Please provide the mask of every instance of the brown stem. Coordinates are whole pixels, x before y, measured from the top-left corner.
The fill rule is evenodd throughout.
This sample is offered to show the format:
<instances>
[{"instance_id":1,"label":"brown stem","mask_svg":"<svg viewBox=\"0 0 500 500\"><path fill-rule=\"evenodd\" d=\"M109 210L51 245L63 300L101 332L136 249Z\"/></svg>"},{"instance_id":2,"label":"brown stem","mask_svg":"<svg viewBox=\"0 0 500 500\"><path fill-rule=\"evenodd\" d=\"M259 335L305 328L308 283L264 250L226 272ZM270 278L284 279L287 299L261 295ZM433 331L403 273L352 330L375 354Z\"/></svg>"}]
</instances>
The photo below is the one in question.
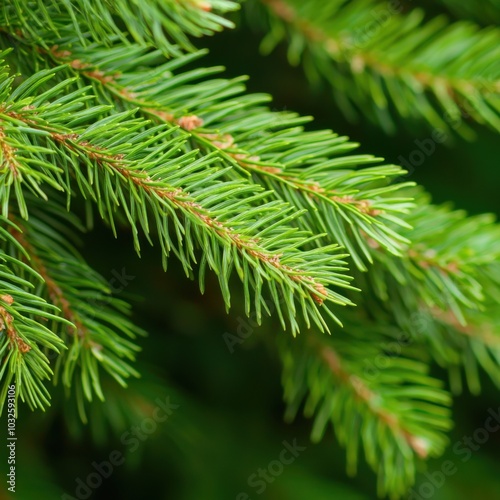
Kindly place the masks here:
<instances>
[{"instance_id":1,"label":"brown stem","mask_svg":"<svg viewBox=\"0 0 500 500\"><path fill-rule=\"evenodd\" d=\"M5 141L6 136L3 127L0 126L0 148L2 155L2 161L0 165L0 171L5 169L9 169L14 179L19 176L19 172L18 163L15 157L15 152L16 150Z\"/></svg>"},{"instance_id":2,"label":"brown stem","mask_svg":"<svg viewBox=\"0 0 500 500\"><path fill-rule=\"evenodd\" d=\"M0 306L0 330L5 330L10 342L10 347L16 345L19 350L22 354L25 354L31 350L31 346L24 341L19 335L16 330L13 324L14 320L13 316L9 313L4 306ZM14 303L14 298L10 295L6 294L1 296L0 297L0 301L10 306Z\"/></svg>"},{"instance_id":3,"label":"brown stem","mask_svg":"<svg viewBox=\"0 0 500 500\"><path fill-rule=\"evenodd\" d=\"M425 458L428 454L428 450L424 441L419 437L412 434L405 429L399 417L385 410L379 405L376 402L377 397L360 378L348 372L344 367L339 356L331 346L321 348L320 354L334 376L344 384L351 388L355 394L358 400L366 404L370 411L388 426L395 435L400 435L420 457Z\"/></svg>"},{"instance_id":4,"label":"brown stem","mask_svg":"<svg viewBox=\"0 0 500 500\"><path fill-rule=\"evenodd\" d=\"M17 229L10 227L9 231L11 234L26 251L30 257L30 264L40 275L43 279L47 288L47 292L53 304L60 308L65 319L66 319L75 325L76 329L75 333L81 338L85 338L88 332L78 315L73 309L70 303L59 286L52 278L43 260L39 257L35 248L28 240L25 236L25 231L18 221L16 221Z\"/></svg>"}]
</instances>

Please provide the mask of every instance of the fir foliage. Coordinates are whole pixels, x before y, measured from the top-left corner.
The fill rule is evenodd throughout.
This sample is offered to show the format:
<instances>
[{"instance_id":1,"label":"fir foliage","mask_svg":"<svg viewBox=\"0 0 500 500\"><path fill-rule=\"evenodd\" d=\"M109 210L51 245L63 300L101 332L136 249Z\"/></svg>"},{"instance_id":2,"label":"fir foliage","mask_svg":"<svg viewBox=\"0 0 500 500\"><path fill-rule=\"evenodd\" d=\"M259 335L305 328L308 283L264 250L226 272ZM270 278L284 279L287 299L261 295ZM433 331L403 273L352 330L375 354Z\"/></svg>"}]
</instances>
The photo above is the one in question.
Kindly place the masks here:
<instances>
[{"instance_id":1,"label":"fir foliage","mask_svg":"<svg viewBox=\"0 0 500 500\"><path fill-rule=\"evenodd\" d=\"M404 170L372 156L354 153L358 145L328 130L307 131L308 117L268 110L269 96L246 92L243 78L225 79L219 75L222 69L201 67L204 51L195 49L193 39L233 25L223 15L238 8L229 0L116 2L81 0L72 2L8 0L0 11L0 46L4 50L0 67L0 352L2 357L0 405L12 380L16 382L19 398L34 409L49 406L51 380L76 399L79 416L85 423L94 399L106 400L106 387L113 379L125 388L128 379L141 373L134 363L143 331L130 320L129 305L113 296L109 284L85 262L77 249L80 236L101 218L117 238L128 229L138 254L146 243L156 245L165 271L172 255L179 260L188 278L197 278L203 293L207 273L216 274L227 311L235 288L244 296L246 314L254 313L259 324L271 312L289 333L272 342L282 358L287 420L302 412L313 419L312 440L321 441L329 423L346 451L348 472L356 473L360 452L377 475L379 495L399 498L412 486L420 460L443 454L451 425L451 393L461 392L463 375L472 393L480 391L480 368L500 386L499 319L495 307L500 297L500 229L492 215L469 217L463 212L432 204L429 196L412 182L399 182ZM499 30L438 18L427 22L421 9L392 13L369 36L363 31L381 5L372 1L267 0L247 2L255 22L266 28L265 51L288 39L290 60L316 78L319 74L335 87L337 99L349 116L356 109L390 131L396 126L395 116L447 128L443 113L461 116L466 107L472 120L500 132ZM364 361L385 355L388 363L375 377L366 371ZM429 374L434 363L450 372L449 384ZM387 352L387 344L399 340L404 331L405 354ZM86 224L81 223L80 205L86 206Z\"/></svg>"},{"instance_id":2,"label":"fir foliage","mask_svg":"<svg viewBox=\"0 0 500 500\"><path fill-rule=\"evenodd\" d=\"M262 43L263 52L269 52L282 41L288 42L288 59L293 64L302 63L311 80L324 79L331 85L337 102L347 116L352 119L360 114L378 124L388 132L394 132L402 117L406 123L421 121L433 128L444 130L453 129L464 137L471 137L472 129L463 123L464 118L500 131L500 93L499 82L500 30L492 26L483 28L468 21L450 22L444 15L427 21L424 10L416 8L408 10L405 2L382 2L371 0L358 0L351 2L340 0L325 2L318 0L303 2L296 0L258 0L246 3L254 21L258 26L265 25L266 35Z\"/></svg>"}]
</instances>

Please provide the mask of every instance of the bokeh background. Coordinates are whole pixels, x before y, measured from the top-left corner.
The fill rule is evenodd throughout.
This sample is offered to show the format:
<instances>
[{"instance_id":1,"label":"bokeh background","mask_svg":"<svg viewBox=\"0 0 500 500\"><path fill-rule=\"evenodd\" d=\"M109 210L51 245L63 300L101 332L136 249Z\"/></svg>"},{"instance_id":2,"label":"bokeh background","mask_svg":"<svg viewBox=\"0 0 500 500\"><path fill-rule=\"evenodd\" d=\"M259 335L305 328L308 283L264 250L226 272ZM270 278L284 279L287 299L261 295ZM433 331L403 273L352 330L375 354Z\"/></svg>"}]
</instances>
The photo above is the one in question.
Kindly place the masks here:
<instances>
[{"instance_id":1,"label":"bokeh background","mask_svg":"<svg viewBox=\"0 0 500 500\"><path fill-rule=\"evenodd\" d=\"M9 497L0 486L0 498L40 499L79 498L105 499L234 500L254 499L265 500L357 500L377 498L375 475L363 463L355 477L346 476L344 452L330 430L319 445L309 441L311 422L305 419L284 423L279 359L269 339L283 334L274 320L267 320L261 328L253 328L246 318L235 286L234 309L227 316L214 275L208 280L205 295L201 296L197 283L189 281L173 258L166 274L161 270L160 250L144 245L141 259L133 252L131 235L125 232L116 241L105 226L98 226L84 240L83 252L92 266L110 280L117 271L130 277L120 296L133 303L133 319L149 333L139 341L142 348L137 366L143 377L131 382L128 392L109 382L107 402L93 404L86 427L79 423L74 402L63 403L64 393L56 390L53 407L44 414L23 407L17 425L17 494ZM273 94L272 109L291 110L316 117L309 129L329 128L361 144L359 152L384 157L388 163L398 163L398 156L407 157L416 148L415 140L429 137L429 130L400 128L395 136L386 136L380 129L362 120L354 124L345 120L326 86L312 86L300 68L289 67L284 46L264 58L259 51L260 33L239 20L240 13L235 15L239 27L197 43L210 49L204 65L226 65L225 77L249 74L248 90ZM408 178L426 186L436 203L449 202L472 213L493 212L500 215L500 174L498 136L486 129L472 126L478 137L471 143L458 138L441 145ZM489 410L500 408L499 390L484 376L481 395L462 394L456 397L453 408L456 425L450 435L448 454L427 464L429 472L437 471L447 458L456 464L458 471L426 497L439 500L500 499L500 431L492 435L465 463L452 450L453 445L483 425ZM248 485L248 478L280 457L284 441L306 447L264 490ZM94 471L92 463L106 461L117 450L126 460L95 488L77 490L77 478L84 480ZM154 411L156 398L164 401L167 396L177 406L165 422L144 422ZM252 333L231 354L222 334L235 333L241 327ZM135 447L130 440L136 426L143 430ZM419 472L417 487L428 480L423 469ZM1 459L2 474L7 460Z\"/></svg>"}]
</instances>

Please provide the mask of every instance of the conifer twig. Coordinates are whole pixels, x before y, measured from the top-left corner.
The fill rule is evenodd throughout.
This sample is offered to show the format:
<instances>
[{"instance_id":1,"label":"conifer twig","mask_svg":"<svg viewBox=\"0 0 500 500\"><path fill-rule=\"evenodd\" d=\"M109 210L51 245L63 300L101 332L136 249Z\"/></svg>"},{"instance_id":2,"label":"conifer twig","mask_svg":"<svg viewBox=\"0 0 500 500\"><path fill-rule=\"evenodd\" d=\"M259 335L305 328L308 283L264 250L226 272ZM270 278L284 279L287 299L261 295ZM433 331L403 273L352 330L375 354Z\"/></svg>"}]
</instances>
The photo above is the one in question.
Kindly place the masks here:
<instances>
[{"instance_id":1,"label":"conifer twig","mask_svg":"<svg viewBox=\"0 0 500 500\"><path fill-rule=\"evenodd\" d=\"M328 366L334 376L344 384L350 388L359 400L363 402L372 413L381 421L390 428L393 433L402 437L421 458L426 458L428 455L428 449L426 445L426 441L406 430L402 421L398 416L392 414L380 406L379 397L371 391L362 379L346 370L341 361L340 357L335 351L332 346L324 346L321 350L321 357Z\"/></svg>"}]
</instances>

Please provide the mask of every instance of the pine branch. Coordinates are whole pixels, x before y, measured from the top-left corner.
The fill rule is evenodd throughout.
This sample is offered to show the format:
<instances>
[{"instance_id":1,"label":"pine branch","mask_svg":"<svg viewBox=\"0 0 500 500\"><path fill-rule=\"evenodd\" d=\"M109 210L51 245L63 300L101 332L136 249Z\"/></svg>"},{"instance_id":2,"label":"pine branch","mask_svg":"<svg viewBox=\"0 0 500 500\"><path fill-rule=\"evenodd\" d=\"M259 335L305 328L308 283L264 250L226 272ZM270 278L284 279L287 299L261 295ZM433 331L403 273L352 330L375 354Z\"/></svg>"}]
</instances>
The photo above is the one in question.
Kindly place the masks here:
<instances>
[{"instance_id":1,"label":"pine branch","mask_svg":"<svg viewBox=\"0 0 500 500\"><path fill-rule=\"evenodd\" d=\"M402 244L407 243L397 232L388 228L387 221L405 224L399 215L411 209L410 200L394 195L411 182L389 186L389 180L404 173L399 167L389 165L352 169L352 167L369 165L381 160L367 155L339 156L358 146L330 132L304 132L302 125L308 120L291 113L275 113L255 105L268 101L265 96L245 96L234 99L244 89L238 80L196 81L215 70L197 70L174 76L170 70L192 61L196 55L166 63L150 71L127 71L131 60L147 63L156 62L158 55L136 47L133 57L121 48L110 49L94 46L92 63L86 59L88 53L83 48L77 49L76 40L71 44L72 51L56 45L48 54L57 63L66 63L94 84L95 92L108 103L122 102L126 109L139 108L145 116L163 123L178 125L190 133L190 143L207 154L214 153L229 167L232 177L236 168L244 178L251 172L255 181L264 186L273 198L287 200L300 210L307 211L307 216L296 220L300 228L313 232L322 231L331 233L333 243L339 243L346 247L358 268L366 270L365 260L371 263L372 259L367 239L374 240L395 255L399 255ZM168 74L172 75L166 82L164 76Z\"/></svg>"},{"instance_id":2,"label":"pine branch","mask_svg":"<svg viewBox=\"0 0 500 500\"><path fill-rule=\"evenodd\" d=\"M139 2L127 0L76 0L68 1L48 0L42 1L38 0L28 1L15 0L4 5L0 15L0 27L7 27L11 31L24 30L45 47L51 47L51 38L58 37L61 26L69 27L72 32L76 33L81 43L86 45L91 40L105 41L116 35L125 46L131 37L143 46L155 46L168 56L179 56L185 51L193 51L194 47L189 37L199 37L212 34L224 28L233 27L232 23L220 15L238 9L238 3L229 0L146 0ZM47 37L41 34L47 27L49 32ZM122 31L122 23L126 29L126 33Z\"/></svg>"},{"instance_id":3,"label":"pine branch","mask_svg":"<svg viewBox=\"0 0 500 500\"><path fill-rule=\"evenodd\" d=\"M231 144L232 136L228 139L228 134L222 135L222 131L217 134L208 134L203 131L198 132L198 129L204 125L203 120L196 114L188 114L175 119L175 100L169 96L170 103L174 102L174 107L166 108L157 102L154 98L158 93L158 89L153 85L159 78L159 74L166 74L167 68L164 66L150 78L152 83L148 86L143 78L139 80L139 74L126 74L125 72L117 76L116 69L124 64L120 56L119 52L110 50L109 52L104 52L96 59L106 59L115 61L116 67L108 67L101 65L97 66L84 62L78 57L72 61L78 61L78 64L71 64L97 83L97 87L102 90L109 90L117 99L124 100L131 105L140 105L145 112L158 117L167 123L175 122L184 126L195 140L195 144L198 145L200 141L208 137L208 142L213 143L225 153L226 149L225 144L221 144L222 140L215 140L222 138ZM230 153L237 161L240 167L243 165L248 171L248 166L257 170L264 172L264 177L276 177L289 183L290 176L281 174L292 170L287 164L293 165L301 156L297 153L291 156L295 160L279 163L267 163L263 166L257 164L260 158L256 159L255 150L240 156L234 153L230 148ZM422 287L422 293L427 293L430 289L435 297L440 295L440 288L436 289L434 282L437 278L442 281L441 276L443 270L454 271L457 265L456 261L452 261L441 267L431 266L432 262L428 254L422 255L419 249L419 244L408 251L419 270L425 267L430 268L431 273L435 267L439 275L431 280L427 280L425 287ZM367 269L363 265L358 262L356 252L351 242L353 238L345 231L339 230L334 226L332 231L332 224L325 225L323 220L323 225L318 226L322 229L326 229L331 236L333 241L339 241L345 244L358 265L362 269ZM379 254L381 238L374 239L372 234L363 228L359 233L358 239L362 241L367 256L369 261L374 259L372 255L374 251ZM305 187L304 192L308 192L309 195L317 196L319 191L323 189L320 183L311 180L306 178L298 188L297 183L294 186L295 191L300 191L300 187ZM333 203L340 200L345 204L357 204L362 207L361 210L370 210L369 205L345 195L346 196L340 197L334 194L330 200ZM317 218L322 216L325 212L329 215L325 220L331 220L334 218L323 208L312 215L308 228L317 231L318 227ZM306 207L300 198L290 196L286 197L298 208L311 209L311 202ZM75 56L67 51L61 50L58 48L51 52L56 58L61 57L69 58ZM304 160L300 160L302 164L307 161L311 161L311 168L319 169L311 159L311 145L307 143L308 153ZM276 138L272 133L267 141L260 139L260 143L269 150L272 146L266 142L269 142ZM394 228L384 226L386 230L395 234L402 234L395 225ZM184 75L180 74L179 80L185 82L186 79L194 78L190 75ZM481 300L481 297L473 293L470 300L474 301ZM134 81L141 81L142 85L140 88L132 86ZM326 145L327 136L325 136L322 142L317 138L316 143ZM351 175L345 177L348 184L354 183ZM176 85L170 79L169 84L170 90L175 89ZM275 184L272 188L279 193L280 191L280 186ZM287 140L286 146L290 147L290 137L284 136ZM389 269L394 267L390 262L385 264ZM183 101L185 102L186 92L182 90ZM221 126L228 127L228 124L221 120ZM291 179L294 181L298 179L298 174ZM201 115L205 117L208 113L202 111ZM413 224L411 218L405 222L407 223ZM241 120L242 116L237 116L235 120ZM445 298L443 303L447 304L449 299ZM278 139L282 140L280 134L276 134ZM445 289L451 288L445 283L444 283ZM282 168L284 164L287 170L278 167L279 164ZM359 190L364 195L367 190ZM302 133L299 137L302 139L305 135ZM153 53L147 56L153 58ZM124 82L132 83L127 86ZM427 201L423 206L428 207ZM222 87L216 86L218 91ZM177 60L176 65L181 64ZM193 110L189 108L189 113ZM273 115L269 114L265 118ZM313 205L313 209L318 208ZM464 236L459 236L459 240ZM456 293L460 296L460 291ZM249 157L253 160L248 161ZM216 131L220 131L217 127ZM397 201L405 199L401 198Z\"/></svg>"},{"instance_id":4,"label":"pine branch","mask_svg":"<svg viewBox=\"0 0 500 500\"><path fill-rule=\"evenodd\" d=\"M207 266L217 273L226 307L230 308L230 280L234 270L241 280L247 315L253 302L258 322L271 308L263 293L270 295L281 324L296 333L315 324L320 330L330 330L325 314L347 327L333 338L283 339L284 377L288 416L293 417L306 397L305 414L314 417L313 439L320 440L329 421L347 450L349 471L354 473L361 443L368 463L379 474L379 494L402 495L414 479L416 460L441 454L446 443L443 432L449 429L449 395L426 373L433 359L453 372L463 366L473 389L478 364L497 379L499 358L494 331L498 322L487 297L491 288L498 291L499 228L490 217L471 218L433 205L422 193L406 191L407 185L389 183L403 171L395 166L368 166L379 160L370 157L347 155L355 146L328 131L304 132L305 119L291 113L272 113L266 108L267 96L243 94L242 80L207 79L219 69L176 71L200 54L165 59L160 51L108 38L106 47L84 32L85 44L62 24L57 33L38 41L44 28L15 30L8 24L0 38L4 47L16 39L20 44L9 56L23 76L19 85L5 70L0 80L0 150L2 154L0 193L4 215L20 214L24 232L15 231L17 248L29 249L32 266L46 283L40 290L76 328L76 335L62 334L71 349L55 368L66 387L74 386L84 419L83 401L103 396L97 369L99 363L121 382L135 372L125 360L132 360L136 348L105 325L116 322L120 309L91 318L86 299L107 293L107 288L57 236L52 212L44 219L36 214L50 211L56 189L66 194L68 208L75 193L97 205L100 216L117 232L119 221L130 225L137 252L143 236L161 245L164 267L173 252L191 277L197 264L202 292ZM384 353L385 333L399 327L418 341L402 356L388 356L387 366L374 379L367 376L362 362ZM365 294L356 300L338 243L344 245L361 271L355 275ZM431 95L436 84L433 72L415 73L410 59L410 74L421 86L411 98L418 99L425 88ZM424 336L412 313L426 314L431 326ZM445 93L457 82L448 65L435 62L446 69ZM311 31L312 24L304 31L312 46L326 42ZM329 304L350 305L355 301L361 306L354 315L348 308L328 309ZM388 68L368 58L361 63L383 73ZM340 62L356 73L356 61L343 54ZM134 331L127 319L117 325L127 337ZM72 264L68 268L60 266L59 255ZM404 23L420 23L414 13ZM18 339L11 330L9 343L15 346ZM390 78L401 79L402 72L389 73ZM337 286L345 288L345 296L335 292Z\"/></svg>"},{"instance_id":5,"label":"pine branch","mask_svg":"<svg viewBox=\"0 0 500 500\"><path fill-rule=\"evenodd\" d=\"M197 71L172 77L165 81L162 77L173 67L181 65L186 60L177 60L162 65L145 78L145 71L136 72L128 71L124 50L95 48L95 63L86 62L82 49L77 49L74 42L72 52L61 47L54 48L47 54L57 62L67 61L71 68L91 81L97 94L102 96L104 102L124 104L124 110L138 105L143 113L164 123L174 134L182 132L171 127L178 125L190 134L180 135L190 140L178 146L180 150L191 151L190 142L195 146L209 145L228 169L228 175L234 176L234 167L238 167L239 179L245 179L244 174L250 170L259 181L259 175L273 180L274 184L269 184L278 198L288 199L297 209L309 209L307 228L315 232L325 228L333 241L339 240L347 246L359 268L368 269L357 260L351 234L323 221L334 219L325 207L310 203L325 189L325 184L311 179L310 171L322 174L323 170L331 177L335 171L328 168L328 160L321 156L331 140L332 150L352 147L333 136L316 133L306 134L294 126L302 119L287 115L281 131L265 131L258 126L275 115L262 109L252 110L259 98L251 99L241 107L241 101L221 101L218 96L223 88L230 96L241 90L237 81L234 88L226 81L208 81L189 88L188 83L196 79L201 72ZM382 263L384 271L397 276L410 272L404 280L398 278L399 283L411 283L413 273L422 274L422 279L412 291L412 297L421 297L429 304L445 308L451 303L457 315L463 315L462 307L470 307L483 301L477 281L457 267L461 256L446 257L418 242L420 222L418 218L405 216L404 222L389 218L384 230L401 238L401 242L415 241L414 245L403 250L405 259L394 259L381 244L382 237L374 238L369 225L360 226L357 240L361 241L360 247L365 249L367 260ZM339 195L332 192L329 203L355 208L358 212L379 210L347 194ZM394 280L390 275L383 278L370 270L370 280L364 289L370 290L373 282L380 297L384 300L386 284ZM73 153L82 145L70 143L74 138L71 133L57 134L53 137ZM152 65L158 60L159 54L145 52L138 47L135 60ZM307 204L301 199L280 191L282 183L293 186L293 192L308 193ZM84 153L91 159L101 162L102 146L95 147L84 142L84 147L91 146L91 150ZM199 219L199 208L192 199L181 202L182 208L189 209L190 215ZM355 171L351 170L339 177L351 189L356 183ZM112 167L127 178L130 174L122 169L112 154L109 159ZM397 224L418 225L417 231L406 233L397 228ZM250 137L259 134L258 144L268 153L268 158L252 144ZM355 157L330 160L335 165L360 161ZM422 210L413 213L422 215L431 208L427 201L419 199ZM237 140L246 148L234 150L224 144ZM463 230L449 241L462 241L467 230ZM131 183L145 188L143 180L134 176ZM444 226L454 220L445 213L441 215ZM406 305L402 310L411 312L421 304ZM302 179L296 166L300 163L306 173ZM369 180L365 186L371 186L377 179L365 173ZM335 178L334 187L338 190L343 184ZM362 183L360 193L364 197L367 189ZM165 95L165 102L157 101L160 94ZM285 156L275 144L289 152ZM393 200L400 203L413 196ZM442 239L439 231L432 237ZM244 121L238 130L235 124ZM195 107L196 101L205 102ZM112 60L116 66L105 63ZM478 237L484 238L484 233L478 233ZM311 289L313 299L317 294ZM230 114L235 120L226 119ZM371 169L362 169L362 174ZM460 276L455 284L455 275ZM202 153L198 159L206 158Z\"/></svg>"},{"instance_id":6,"label":"pine branch","mask_svg":"<svg viewBox=\"0 0 500 500\"><path fill-rule=\"evenodd\" d=\"M218 168L216 157L208 155L197 158L197 152L182 153L185 136L168 126L151 126L146 120L130 119L132 112L115 114L94 122L108 108L100 106L82 110L82 105L89 97L85 95L85 88L72 92L54 102L47 101L73 81L65 81L35 97L28 97L52 72L41 72L26 81L9 96L3 95L4 105L0 109L0 119L9 124L9 136L21 138L25 144L15 143L29 155L25 163L27 181L36 187L41 175L47 176L52 186L69 194L72 176L79 191L97 204L100 214L115 229L114 219L120 206L133 230L135 245L139 251L139 227L148 236L150 232L150 219L154 221L163 252L165 266L167 256L172 250L181 261L187 273L191 273L192 263L196 263L195 245L204 250L200 266L200 287L204 289L204 275L207 265L218 274L226 306L230 306L229 278L234 267L244 285L247 311L251 303L249 289L255 289L255 308L260 321L262 305L267 308L261 293L266 280L273 300L281 314L279 293L285 297L286 309L281 316L283 328L289 323L294 334L299 330L294 302L298 301L307 325L311 319L322 330L326 325L319 309L324 302L346 305L352 302L327 287L331 285L350 288L343 261L336 244L306 251L299 249L316 238L285 224L301 215L283 202L260 202L265 196L258 186L236 181L219 181L225 170ZM5 183L14 182L20 213L27 216L20 178L7 177ZM54 154L58 159L57 171L53 172ZM335 317L325 304L323 312ZM8 204L8 189L2 205ZM92 125L85 127L79 125L90 121ZM39 187L35 194L45 196ZM36 152L36 159L29 156L31 151ZM173 227L173 231L169 231L169 220ZM5 85L5 95L10 89Z\"/></svg>"},{"instance_id":7,"label":"pine branch","mask_svg":"<svg viewBox=\"0 0 500 500\"><path fill-rule=\"evenodd\" d=\"M122 385L126 387L126 378L139 375L128 361L134 361L138 347L126 338L133 338L143 333L127 319L128 305L112 297L110 287L107 282L87 265L65 238L72 236L68 228L74 227L74 221L68 216L61 218L65 208L58 204L41 204L35 200L30 200L30 206L42 214L44 218L33 216L27 221L17 224L17 229L10 232L29 257L25 262L43 278L43 284L36 293L60 309L61 315L71 327L58 328L57 324L52 324L52 331L57 334L69 349L58 356L55 365L54 383L60 379L68 394L76 384L77 403L83 421L85 421L84 400L91 401L93 392L104 401L99 372L99 366ZM59 233L61 224L67 225L64 236Z\"/></svg>"},{"instance_id":8,"label":"pine branch","mask_svg":"<svg viewBox=\"0 0 500 500\"><path fill-rule=\"evenodd\" d=\"M426 364L404 357L388 357L384 369L379 370L376 377L368 377L364 365L364 360L374 360L382 351L378 340L343 336L334 340L324 337L315 337L285 345L282 351L284 366L283 378L288 419L293 419L305 398L304 414L309 417L314 417L312 440L317 441L323 437L327 426L330 422L338 439L347 450L347 472L352 475L356 473L359 451L361 445L368 463L377 473L379 495L397 498L405 492L414 481L416 459L439 455L447 444L443 432L450 428L449 411L450 397L441 389L438 381L427 376ZM346 323L346 333L360 326ZM372 335L377 331L372 324Z\"/></svg>"},{"instance_id":9,"label":"pine branch","mask_svg":"<svg viewBox=\"0 0 500 500\"><path fill-rule=\"evenodd\" d=\"M476 394L479 390L478 365L482 367L496 383L500 383L500 357L497 339L499 327L496 311L496 300L500 299L498 292L500 285L498 262L500 258L500 229L493 216L487 215L469 217L462 211L451 211L449 206L438 207L428 204L429 197L416 193L417 208L407 219L414 229L404 235L412 242L403 259L389 261L382 250L375 254L375 265L370 270L367 284L360 275L356 281L362 289L372 289L381 301L376 307L387 310L401 328L426 345L434 359L442 366L450 370L452 387L455 393L461 391L460 368L464 369L470 390ZM366 307L359 299L358 306ZM428 217L434 222L430 225Z\"/></svg>"},{"instance_id":10,"label":"pine branch","mask_svg":"<svg viewBox=\"0 0 500 500\"><path fill-rule=\"evenodd\" d=\"M449 206L435 206L429 204L429 196L421 192L415 194L418 207L407 219L412 228L407 234L412 244L407 253L407 260L415 266L413 272L411 265L407 267L414 283L418 283L421 276L425 283L418 291L419 299L430 306L438 305L443 309L451 308L454 314L463 322L462 308L481 309L480 303L485 299L482 291L484 278L481 270L496 262L500 256L500 227L496 222L496 217L490 214L470 217L463 211L451 211ZM430 214L434 224L425 223ZM394 276L401 276L401 273L395 272ZM442 238L443 232L447 235L446 239ZM483 249L488 247L488 253Z\"/></svg>"},{"instance_id":11,"label":"pine branch","mask_svg":"<svg viewBox=\"0 0 500 500\"><path fill-rule=\"evenodd\" d=\"M5 250L6 244L15 247L21 255L28 256L8 231L19 230L10 220L0 217L0 356L2 363L0 370L1 387L0 392L0 414L6 399L8 389L11 383L16 383L16 410L18 399L28 404L30 408L44 409L49 403L49 393L44 385L44 381L53 377L46 351L60 352L65 346L58 336L45 326L42 322L51 321L62 325L69 323L57 316L57 308L39 297L34 291L36 282L43 279L20 260L9 255ZM25 274L28 280L20 276Z\"/></svg>"},{"instance_id":12,"label":"pine branch","mask_svg":"<svg viewBox=\"0 0 500 500\"><path fill-rule=\"evenodd\" d=\"M466 384L471 393L478 395L481 390L481 383L480 368L486 372L497 387L500 387L500 323L496 316L497 302L488 301L485 305L484 311L468 314L466 326L460 322L453 313L440 310L432 310L430 314L431 321L426 322L431 325L428 334L429 338L433 338L435 344L439 344L439 349L433 348L432 353L434 358L438 363L449 371L450 385L453 392L459 394L463 391L462 372L465 377ZM499 269L491 269L496 272L498 277Z\"/></svg>"},{"instance_id":13,"label":"pine branch","mask_svg":"<svg viewBox=\"0 0 500 500\"><path fill-rule=\"evenodd\" d=\"M337 101L347 115L353 117L357 114L355 108L390 132L395 130L394 115L398 115L408 120L426 121L431 127L446 130L453 127L461 135L470 136L471 131L463 122L464 117L499 131L500 67L495 62L499 58L500 32L497 28L480 29L470 22L449 23L445 18L438 18L424 24L424 12L417 9L406 15L399 14L399 9L370 0L359 0L347 3L343 0L325 3L313 0L306 3L293 0L261 0L269 13L267 35L262 45L267 52L284 39L289 41L289 60L296 65L302 58L309 74L324 77L334 88ZM256 3L248 2L249 8L254 7Z\"/></svg>"}]
</instances>

